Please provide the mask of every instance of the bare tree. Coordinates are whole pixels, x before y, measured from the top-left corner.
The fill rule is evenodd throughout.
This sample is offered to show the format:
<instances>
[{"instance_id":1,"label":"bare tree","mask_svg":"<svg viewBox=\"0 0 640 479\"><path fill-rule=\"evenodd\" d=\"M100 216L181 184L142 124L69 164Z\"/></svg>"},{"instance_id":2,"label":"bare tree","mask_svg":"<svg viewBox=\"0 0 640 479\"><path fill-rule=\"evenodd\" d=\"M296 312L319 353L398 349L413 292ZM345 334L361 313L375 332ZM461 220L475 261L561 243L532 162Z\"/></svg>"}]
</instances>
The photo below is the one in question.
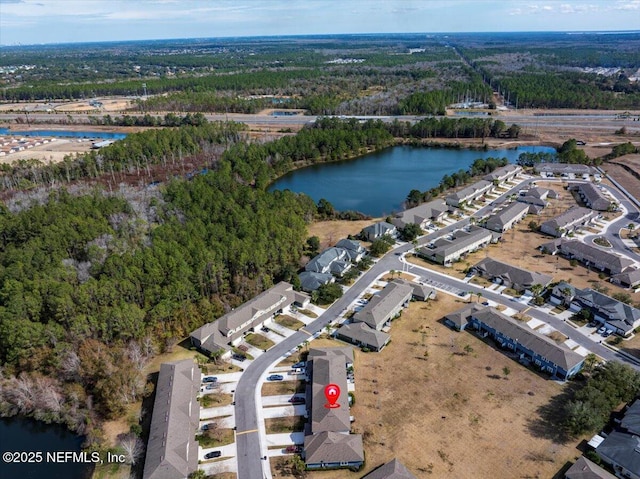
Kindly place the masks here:
<instances>
[{"instance_id":1,"label":"bare tree","mask_svg":"<svg viewBox=\"0 0 640 479\"><path fill-rule=\"evenodd\" d=\"M123 450L125 455L125 459L127 463L132 465L136 464L138 460L140 460L144 452L144 444L142 440L138 437L130 433L123 436L119 438L119 445Z\"/></svg>"}]
</instances>

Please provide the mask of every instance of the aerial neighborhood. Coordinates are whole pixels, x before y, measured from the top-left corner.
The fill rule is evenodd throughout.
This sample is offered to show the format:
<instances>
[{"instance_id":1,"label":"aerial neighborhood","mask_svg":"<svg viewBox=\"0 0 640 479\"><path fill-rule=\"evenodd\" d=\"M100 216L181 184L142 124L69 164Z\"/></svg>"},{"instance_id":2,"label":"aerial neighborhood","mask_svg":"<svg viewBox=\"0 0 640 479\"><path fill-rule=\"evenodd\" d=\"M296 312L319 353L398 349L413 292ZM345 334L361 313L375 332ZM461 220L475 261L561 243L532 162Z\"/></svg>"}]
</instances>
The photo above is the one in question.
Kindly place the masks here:
<instances>
[{"instance_id":1,"label":"aerial neighborhood","mask_svg":"<svg viewBox=\"0 0 640 479\"><path fill-rule=\"evenodd\" d=\"M190 334L192 347L218 361L234 364L241 370L271 352L252 346L251 336L264 335L269 345L300 334L307 349L302 356L300 346L289 350L273 364L262 367L270 389L294 381L302 383L287 401L294 415L300 414L303 426L284 441L269 431L261 443L281 445L286 454L299 454L307 471L341 468L361 471L367 463L367 445L353 410L358 372L355 367L360 354L383 354L403 327L401 318L412 304L428 306L449 297L461 305L440 315L443 326L478 337L525 368L561 384L576 378L591 360L588 345L566 337L567 321L585 316L590 325L581 327L599 352L604 338L631 338L640 325L640 311L617 294L617 298L607 295L607 288L595 289L572 284L570 276L559 275L559 258L603 278L620 288L634 288L640 281L638 257L585 240L585 231L604 239L611 217L604 218L621 204L604 185L587 180L593 170L552 165L537 167L542 178L516 165L506 165L486 175L480 181L437 200L426 202L364 227L358 236L343 238L312 256L298 275L298 287L283 281ZM236 463L229 445L209 453L194 441L195 433L206 433L212 420L221 424L228 420L215 418L215 407L199 419L197 399L225 388L225 373L211 379L190 360L162 365L157 390L144 477L183 477L201 467L206 471L224 470ZM640 477L638 462L628 461L624 448L634 451L633 415L640 400L632 405L617 430L603 437L593 453L626 477ZM527 232L527 221L540 237L539 244L518 244L523 256L511 256L511 263L491 254L501 250L516 228ZM416 478L396 457L367 473L366 478ZM341 309L313 304L318 290L333 283L344 291ZM610 474L588 457L581 457L566 473L566 478L579 477L578 469L598 472L600 478ZM392 250L380 259L372 257L366 246L384 238ZM400 240L400 231L411 223L424 231L413 244ZM334 384L343 392L334 407L328 407L325 388ZM523 257L535 255L550 263L544 267L521 267ZM289 414L284 406L263 408L258 416L269 423L278 411ZM313 347L316 337L332 338L334 346ZM261 402L276 406L281 396L264 395ZM236 409L241 399L234 379L224 390L235 388ZM295 364L282 366L288 356L302 358ZM584 174L586 179L567 182L569 175ZM552 206L561 200L567 207L562 213ZM451 276L463 264L462 279ZM218 456L230 457L220 462L207 460ZM276 450L263 449L267 460ZM453 342L466 336L451 336ZM544 213L549 220L537 219Z\"/></svg>"}]
</instances>

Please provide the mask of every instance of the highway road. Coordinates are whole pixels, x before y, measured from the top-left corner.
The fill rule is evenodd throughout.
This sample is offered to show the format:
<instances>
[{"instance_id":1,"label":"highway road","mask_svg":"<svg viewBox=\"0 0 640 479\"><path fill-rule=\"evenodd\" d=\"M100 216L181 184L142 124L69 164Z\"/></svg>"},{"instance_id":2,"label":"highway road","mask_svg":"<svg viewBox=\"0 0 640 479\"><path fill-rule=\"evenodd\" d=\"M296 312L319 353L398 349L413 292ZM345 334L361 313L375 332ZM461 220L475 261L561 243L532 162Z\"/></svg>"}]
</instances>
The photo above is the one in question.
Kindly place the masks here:
<instances>
[{"instance_id":1,"label":"highway road","mask_svg":"<svg viewBox=\"0 0 640 479\"><path fill-rule=\"evenodd\" d=\"M413 244L403 244L382 257L349 288L342 297L326 310L324 314L304 328L276 345L249 365L241 377L237 387L235 397L236 437L239 479L270 478L269 462L262 459L266 454L266 446L262 441L261 429L263 425L258 423L257 409L260 405L260 392L258 385L267 374L271 366L282 358L285 353L292 350L334 321L381 275L391 270L400 271L410 269L412 273L419 275L426 284L435 283L455 293L459 291L481 293L483 297L518 311L527 310L527 315L545 322L580 345L595 353L606 360L620 360L639 370L638 365L628 362L627 358L588 338L564 321L541 310L530 307L501 294L415 265L407 264L402 256L414 248ZM465 218L460 221L420 238L417 245L424 245L449 232L469 224L469 218ZM541 178L531 178L525 180L511 190L501 195L494 203L499 203ZM627 216L637 214L635 207L619 192L612 190L620 202L630 211ZM495 205L489 204L477 211L473 216L479 218L490 213ZM611 225L609 231L616 230L621 224L628 225L628 218L624 217ZM617 237L611 235L611 239L621 243Z\"/></svg>"}]
</instances>

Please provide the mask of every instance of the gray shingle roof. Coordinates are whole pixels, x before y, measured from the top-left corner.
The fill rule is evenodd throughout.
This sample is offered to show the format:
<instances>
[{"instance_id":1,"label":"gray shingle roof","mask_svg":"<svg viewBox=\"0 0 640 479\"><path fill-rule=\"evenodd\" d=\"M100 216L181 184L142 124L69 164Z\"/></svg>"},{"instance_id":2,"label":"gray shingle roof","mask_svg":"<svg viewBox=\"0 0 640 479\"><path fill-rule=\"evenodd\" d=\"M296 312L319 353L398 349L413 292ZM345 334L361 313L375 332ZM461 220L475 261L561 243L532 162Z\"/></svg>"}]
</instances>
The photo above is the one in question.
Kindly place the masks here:
<instances>
[{"instance_id":1,"label":"gray shingle roof","mask_svg":"<svg viewBox=\"0 0 640 479\"><path fill-rule=\"evenodd\" d=\"M326 273L320 273L305 271L299 274L300 283L303 290L308 292L317 290L321 285L329 283L333 280L333 275Z\"/></svg>"},{"instance_id":2,"label":"gray shingle roof","mask_svg":"<svg viewBox=\"0 0 640 479\"><path fill-rule=\"evenodd\" d=\"M452 235L454 239L450 240L443 238L438 240L434 243L436 247L432 250L425 248L419 248L419 252L429 256L433 255L438 257L445 258L465 250L478 241L490 241L493 237L493 233L487 229L474 226L470 226L468 232L464 230L455 231Z\"/></svg>"},{"instance_id":3,"label":"gray shingle roof","mask_svg":"<svg viewBox=\"0 0 640 479\"><path fill-rule=\"evenodd\" d=\"M159 372L143 476L144 479L177 479L184 478L197 469L198 459L198 445L195 439L195 433L198 427L200 407L197 401L201 378L201 372L192 359L162 364Z\"/></svg>"},{"instance_id":4,"label":"gray shingle roof","mask_svg":"<svg viewBox=\"0 0 640 479\"><path fill-rule=\"evenodd\" d=\"M590 183L578 183L575 187L580 194L584 197L585 201L590 208L601 211L606 211L612 203L611 199L603 194L602 191L592 184Z\"/></svg>"},{"instance_id":5,"label":"gray shingle roof","mask_svg":"<svg viewBox=\"0 0 640 479\"><path fill-rule=\"evenodd\" d=\"M353 323L343 326L337 330L336 335L341 338L345 338L355 343L361 344L372 347L379 350L389 341L390 337L387 333L373 329L364 323Z\"/></svg>"},{"instance_id":6,"label":"gray shingle roof","mask_svg":"<svg viewBox=\"0 0 640 479\"><path fill-rule=\"evenodd\" d=\"M308 464L332 463L341 462L360 462L364 461L364 453L362 440L362 436L358 434L349 434L327 431L320 433L306 436L304 445L305 451L305 462Z\"/></svg>"},{"instance_id":7,"label":"gray shingle roof","mask_svg":"<svg viewBox=\"0 0 640 479\"><path fill-rule=\"evenodd\" d=\"M414 475L410 473L404 465L394 458L393 460L376 469L362 478L363 479L417 479Z\"/></svg>"},{"instance_id":8,"label":"gray shingle roof","mask_svg":"<svg viewBox=\"0 0 640 479\"><path fill-rule=\"evenodd\" d=\"M515 219L527 214L529 209L529 205L521 203L515 202L509 205L498 212L490 216L486 221L486 228L496 231L502 231L507 224Z\"/></svg>"},{"instance_id":9,"label":"gray shingle roof","mask_svg":"<svg viewBox=\"0 0 640 479\"><path fill-rule=\"evenodd\" d=\"M634 286L640 283L640 269L631 269L619 274L612 276L612 280L616 281L623 284Z\"/></svg>"},{"instance_id":10,"label":"gray shingle roof","mask_svg":"<svg viewBox=\"0 0 640 479\"><path fill-rule=\"evenodd\" d=\"M557 174L568 173L581 174L588 173L592 173L592 169L588 165L578 164L554 163L540 163L534 166L535 172L549 172Z\"/></svg>"},{"instance_id":11,"label":"gray shingle roof","mask_svg":"<svg viewBox=\"0 0 640 479\"><path fill-rule=\"evenodd\" d=\"M558 244L558 249L564 254L573 256L583 261L588 261L599 266L605 267L615 274L620 273L635 263L630 259L588 244L582 242L577 240L563 240Z\"/></svg>"},{"instance_id":12,"label":"gray shingle roof","mask_svg":"<svg viewBox=\"0 0 640 479\"><path fill-rule=\"evenodd\" d=\"M336 356L341 357L345 365L349 364L353 364L354 360L353 351L353 347L347 346L343 347L319 348L314 348L310 349L308 355L308 359L311 360L320 357Z\"/></svg>"},{"instance_id":13,"label":"gray shingle roof","mask_svg":"<svg viewBox=\"0 0 640 479\"><path fill-rule=\"evenodd\" d=\"M433 201L421 204L413 208L408 209L395 215L395 217L391 220L394 225L401 228L409 224L416 224L420 225L426 221L430 221L438 218L448 211L449 208L443 199L438 199Z\"/></svg>"},{"instance_id":14,"label":"gray shingle roof","mask_svg":"<svg viewBox=\"0 0 640 479\"><path fill-rule=\"evenodd\" d=\"M553 279L551 276L523 269L489 258L485 258L473 267L481 274L492 279L499 278L505 282L510 283L513 288L517 290L521 290L528 289L535 284L539 284L546 287Z\"/></svg>"},{"instance_id":15,"label":"gray shingle roof","mask_svg":"<svg viewBox=\"0 0 640 479\"><path fill-rule=\"evenodd\" d=\"M607 317L607 322L613 325L627 333L636 327L636 323L640 320L640 310L608 296L591 289L586 289L582 290L577 290L574 300L576 300L594 308L602 316Z\"/></svg>"},{"instance_id":16,"label":"gray shingle roof","mask_svg":"<svg viewBox=\"0 0 640 479\"><path fill-rule=\"evenodd\" d=\"M314 434L325 431L342 432L348 433L350 429L350 416L347 392L346 364L343 357L338 355L330 355L323 357L317 357L312 360L311 368L312 382L311 427L311 432ZM338 385L341 390L341 395L337 403L340 408L325 408L326 398L324 392L325 387L332 383Z\"/></svg>"},{"instance_id":17,"label":"gray shingle roof","mask_svg":"<svg viewBox=\"0 0 640 479\"><path fill-rule=\"evenodd\" d=\"M343 269L346 264L349 264L349 259L347 253L347 251L341 248L332 247L325 250L310 260L305 267L306 271L322 272L322 273L338 271ZM334 269L334 264L338 264L340 266Z\"/></svg>"},{"instance_id":18,"label":"gray shingle roof","mask_svg":"<svg viewBox=\"0 0 640 479\"><path fill-rule=\"evenodd\" d=\"M390 314L405 302L410 299L413 293L413 287L407 284L389 283L381 292L373 296L365 306L359 311L354 314L353 321L364 322L374 329L378 329L390 318Z\"/></svg>"},{"instance_id":19,"label":"gray shingle roof","mask_svg":"<svg viewBox=\"0 0 640 479\"><path fill-rule=\"evenodd\" d=\"M437 291L433 288L426 285L406 280L401 278L395 278L392 282L400 284L405 284L411 286L413 289L413 297L421 300L425 300L431 298L435 298L437 295Z\"/></svg>"},{"instance_id":20,"label":"gray shingle roof","mask_svg":"<svg viewBox=\"0 0 640 479\"><path fill-rule=\"evenodd\" d=\"M443 317L456 325L458 329L462 329L468 322L468 320L472 314L482 310L487 307L476 303L468 303L462 308L448 314Z\"/></svg>"},{"instance_id":21,"label":"gray shingle roof","mask_svg":"<svg viewBox=\"0 0 640 479\"><path fill-rule=\"evenodd\" d=\"M564 346L559 345L549 338L533 330L527 326L505 315L491 307L487 307L486 309L473 313L473 317L477 319L508 337L515 340L524 347L546 358L566 371L570 370L585 360L582 356Z\"/></svg>"},{"instance_id":22,"label":"gray shingle roof","mask_svg":"<svg viewBox=\"0 0 640 479\"><path fill-rule=\"evenodd\" d=\"M507 176L516 174L522 171L522 167L518 165L514 164L509 164L502 167L498 168L492 172L484 176L483 179L488 181L492 181L496 179L500 180L499 179L507 177Z\"/></svg>"},{"instance_id":23,"label":"gray shingle roof","mask_svg":"<svg viewBox=\"0 0 640 479\"><path fill-rule=\"evenodd\" d=\"M389 235L393 234L396 230L396 226L392 224L382 221L384 222L378 222L362 229L367 238L372 239L389 234Z\"/></svg>"},{"instance_id":24,"label":"gray shingle roof","mask_svg":"<svg viewBox=\"0 0 640 479\"><path fill-rule=\"evenodd\" d=\"M564 478L569 479L616 479L616 477L588 459L582 456L566 471Z\"/></svg>"},{"instance_id":25,"label":"gray shingle roof","mask_svg":"<svg viewBox=\"0 0 640 479\"><path fill-rule=\"evenodd\" d=\"M566 229L578 224L597 215L595 212L587 208L575 206L556 217L541 224L541 231L542 231L548 234L552 234L556 235L555 231L559 229Z\"/></svg>"},{"instance_id":26,"label":"gray shingle roof","mask_svg":"<svg viewBox=\"0 0 640 479\"><path fill-rule=\"evenodd\" d=\"M640 435L640 399L636 399L627 409L621 422L621 427L636 435Z\"/></svg>"},{"instance_id":27,"label":"gray shingle roof","mask_svg":"<svg viewBox=\"0 0 640 479\"><path fill-rule=\"evenodd\" d=\"M608 461L612 461L630 471L637 476L640 476L640 451L640 437L620 431L613 431L600 443L596 449L596 453Z\"/></svg>"},{"instance_id":28,"label":"gray shingle roof","mask_svg":"<svg viewBox=\"0 0 640 479\"><path fill-rule=\"evenodd\" d=\"M537 197L529 195L524 195L526 196L519 196L517 197L517 201L522 203L544 207L546 206L546 202L543 200Z\"/></svg>"},{"instance_id":29,"label":"gray shingle roof","mask_svg":"<svg viewBox=\"0 0 640 479\"><path fill-rule=\"evenodd\" d=\"M481 180L469 186L455 192L447 196L446 199L449 200L463 201L467 198L471 197L477 194L482 191L490 189L493 185L491 181Z\"/></svg>"}]
</instances>

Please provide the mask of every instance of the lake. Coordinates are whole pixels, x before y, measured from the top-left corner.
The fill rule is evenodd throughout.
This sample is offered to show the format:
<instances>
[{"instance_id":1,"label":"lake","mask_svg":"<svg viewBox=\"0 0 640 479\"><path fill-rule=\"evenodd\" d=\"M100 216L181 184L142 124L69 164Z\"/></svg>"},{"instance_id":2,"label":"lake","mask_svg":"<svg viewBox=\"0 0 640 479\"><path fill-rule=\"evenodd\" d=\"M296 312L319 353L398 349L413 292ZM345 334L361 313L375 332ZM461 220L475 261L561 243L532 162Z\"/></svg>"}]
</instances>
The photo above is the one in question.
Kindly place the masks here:
<instances>
[{"instance_id":1,"label":"lake","mask_svg":"<svg viewBox=\"0 0 640 479\"><path fill-rule=\"evenodd\" d=\"M87 479L91 477L94 468L93 464L78 463L74 462L57 463L47 462L46 452L59 451L80 452L83 438L75 435L62 426L55 424L47 424L26 418L13 417L15 418L0 418L0 451L3 455L7 452L16 452L41 451L43 455L43 461L39 463L23 464L7 464L4 460L0 461L0 478L39 479L43 478L52 479Z\"/></svg>"},{"instance_id":2,"label":"lake","mask_svg":"<svg viewBox=\"0 0 640 479\"><path fill-rule=\"evenodd\" d=\"M44 137L84 138L119 140L126 138L127 134L123 133L106 132L86 131L51 130L35 130L17 131L6 128L0 128L0 135L9 135L25 137L31 136Z\"/></svg>"},{"instance_id":3,"label":"lake","mask_svg":"<svg viewBox=\"0 0 640 479\"><path fill-rule=\"evenodd\" d=\"M269 191L288 189L292 191L307 194L317 202L321 198L327 199L339 210L355 210L377 218L402 209L402 204L409 192L413 189L425 191L438 185L444 175L467 169L477 158L504 157L514 163L522 152L555 152L555 148L538 146L533 147L527 146L516 149L479 151L475 150L461 150L425 147L397 146L350 160L314 165L293 171L280 178L269 186Z\"/></svg>"}]
</instances>

